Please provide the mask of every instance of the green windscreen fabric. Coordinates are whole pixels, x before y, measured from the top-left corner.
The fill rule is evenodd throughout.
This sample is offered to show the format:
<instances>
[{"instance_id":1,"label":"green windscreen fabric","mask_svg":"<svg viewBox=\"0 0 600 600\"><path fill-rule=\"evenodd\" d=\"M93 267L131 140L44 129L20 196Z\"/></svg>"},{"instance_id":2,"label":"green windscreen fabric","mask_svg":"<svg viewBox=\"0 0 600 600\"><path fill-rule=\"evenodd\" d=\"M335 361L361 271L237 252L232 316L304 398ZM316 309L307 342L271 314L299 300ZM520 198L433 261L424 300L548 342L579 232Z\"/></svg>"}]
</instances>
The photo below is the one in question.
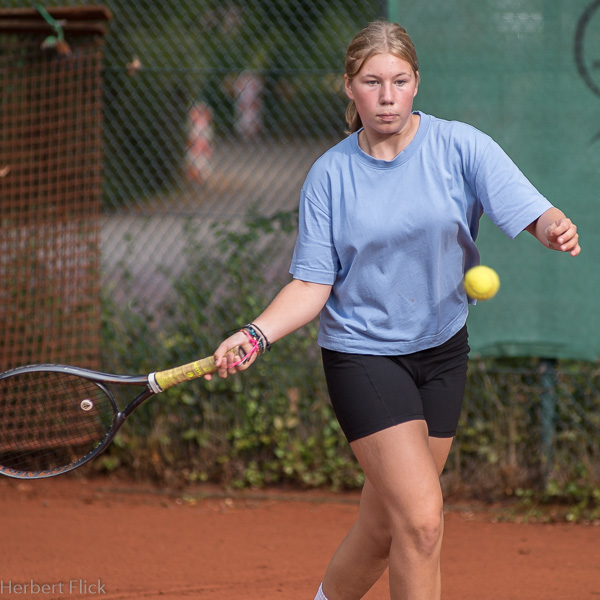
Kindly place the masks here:
<instances>
[{"instance_id":1,"label":"green windscreen fabric","mask_svg":"<svg viewBox=\"0 0 600 600\"><path fill-rule=\"evenodd\" d=\"M419 53L421 83L414 107L442 118L465 121L491 135L506 151L535 186L578 225L583 252L576 258L546 249L526 231L512 241L483 216L478 243L482 262L498 270L502 285L497 297L471 307L469 319L470 341L473 354L485 356L534 356L593 360L600 356L600 322L597 305L600 294L599 243L600 213L600 0L441 0L426 2L389 1L388 15L407 29Z\"/></svg>"}]
</instances>

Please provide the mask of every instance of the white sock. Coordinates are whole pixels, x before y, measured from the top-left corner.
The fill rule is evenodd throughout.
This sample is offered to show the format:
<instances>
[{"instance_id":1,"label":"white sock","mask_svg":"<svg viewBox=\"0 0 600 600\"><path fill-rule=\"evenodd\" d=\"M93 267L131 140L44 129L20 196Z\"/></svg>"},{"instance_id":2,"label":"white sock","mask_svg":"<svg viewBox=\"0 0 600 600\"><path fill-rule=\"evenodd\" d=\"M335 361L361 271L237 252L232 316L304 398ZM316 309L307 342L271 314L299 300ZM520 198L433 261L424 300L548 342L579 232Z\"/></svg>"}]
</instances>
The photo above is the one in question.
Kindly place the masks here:
<instances>
[{"instance_id":1,"label":"white sock","mask_svg":"<svg viewBox=\"0 0 600 600\"><path fill-rule=\"evenodd\" d=\"M322 583L319 587L319 588L314 600L328 600L326 596L324 594L322 590Z\"/></svg>"}]
</instances>

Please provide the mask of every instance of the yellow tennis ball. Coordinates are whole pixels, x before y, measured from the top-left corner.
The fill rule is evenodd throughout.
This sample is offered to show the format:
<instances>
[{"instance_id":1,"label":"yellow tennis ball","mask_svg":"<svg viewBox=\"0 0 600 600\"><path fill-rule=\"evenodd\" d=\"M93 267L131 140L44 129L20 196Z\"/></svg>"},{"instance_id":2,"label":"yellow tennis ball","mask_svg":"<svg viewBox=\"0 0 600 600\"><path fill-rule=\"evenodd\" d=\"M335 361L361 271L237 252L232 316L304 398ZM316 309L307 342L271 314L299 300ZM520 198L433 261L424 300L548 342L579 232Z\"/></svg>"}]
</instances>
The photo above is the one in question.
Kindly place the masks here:
<instances>
[{"instance_id":1,"label":"yellow tennis ball","mask_svg":"<svg viewBox=\"0 0 600 600\"><path fill-rule=\"evenodd\" d=\"M498 292L500 285L500 280L498 274L490 267L479 265L468 270L464 278L464 287L469 297L478 300L486 300L492 298Z\"/></svg>"}]
</instances>

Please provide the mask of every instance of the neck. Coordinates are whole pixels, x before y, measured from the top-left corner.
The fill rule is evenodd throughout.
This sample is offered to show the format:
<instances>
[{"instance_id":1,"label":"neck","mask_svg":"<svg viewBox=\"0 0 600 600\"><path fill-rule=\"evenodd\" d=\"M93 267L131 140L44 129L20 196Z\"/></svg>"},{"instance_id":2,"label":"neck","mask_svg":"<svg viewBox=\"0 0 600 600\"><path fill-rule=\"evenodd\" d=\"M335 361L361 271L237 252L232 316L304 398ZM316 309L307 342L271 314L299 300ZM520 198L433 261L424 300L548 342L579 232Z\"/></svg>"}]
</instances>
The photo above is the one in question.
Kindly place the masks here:
<instances>
[{"instance_id":1,"label":"neck","mask_svg":"<svg viewBox=\"0 0 600 600\"><path fill-rule=\"evenodd\" d=\"M391 161L409 145L417 132L420 120L420 116L416 114L411 114L406 126L403 130L394 134L386 135L368 134L364 128L358 135L358 143L362 150L374 158L381 160Z\"/></svg>"}]
</instances>

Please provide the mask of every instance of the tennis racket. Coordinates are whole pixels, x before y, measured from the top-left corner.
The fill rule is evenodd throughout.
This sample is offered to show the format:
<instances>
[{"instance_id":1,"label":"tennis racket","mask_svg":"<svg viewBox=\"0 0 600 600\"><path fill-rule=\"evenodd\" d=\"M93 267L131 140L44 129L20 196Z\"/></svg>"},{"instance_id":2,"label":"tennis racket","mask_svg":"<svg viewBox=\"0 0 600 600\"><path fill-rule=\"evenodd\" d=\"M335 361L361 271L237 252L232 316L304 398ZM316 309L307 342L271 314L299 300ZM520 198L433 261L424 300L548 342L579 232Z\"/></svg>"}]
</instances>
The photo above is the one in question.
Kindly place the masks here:
<instances>
[{"instance_id":1,"label":"tennis racket","mask_svg":"<svg viewBox=\"0 0 600 600\"><path fill-rule=\"evenodd\" d=\"M151 397L177 384L195 379L216 371L214 357L208 357L194 362L167 370L140 376L116 375L61 364L39 364L16 368L0 374L0 474L19 479L35 479L46 478L69 472L94 459L105 450L132 412ZM114 393L108 386L135 386L143 388L123 411L119 411ZM238 347L229 352L240 353L242 358L236 365L248 359Z\"/></svg>"}]
</instances>

